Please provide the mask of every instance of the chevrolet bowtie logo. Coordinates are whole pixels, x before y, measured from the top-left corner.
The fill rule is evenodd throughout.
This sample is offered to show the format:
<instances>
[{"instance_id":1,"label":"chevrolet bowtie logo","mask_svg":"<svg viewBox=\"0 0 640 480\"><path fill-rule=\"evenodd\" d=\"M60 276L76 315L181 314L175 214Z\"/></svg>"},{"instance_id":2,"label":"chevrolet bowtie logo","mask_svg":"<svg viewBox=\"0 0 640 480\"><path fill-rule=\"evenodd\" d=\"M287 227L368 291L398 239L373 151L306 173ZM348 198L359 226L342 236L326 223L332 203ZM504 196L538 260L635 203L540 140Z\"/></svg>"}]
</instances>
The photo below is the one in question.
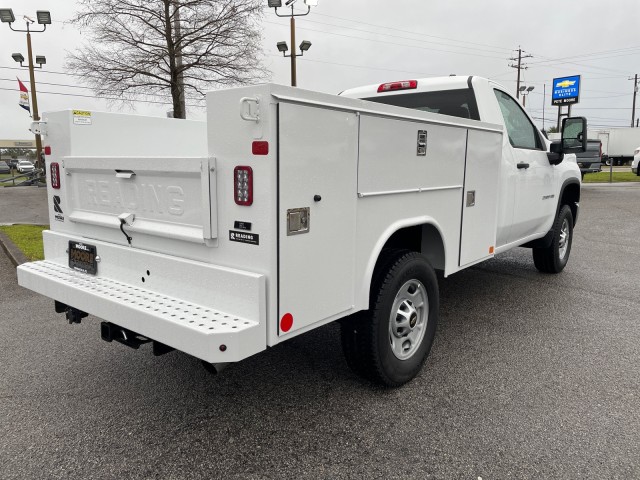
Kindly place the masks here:
<instances>
[{"instance_id":1,"label":"chevrolet bowtie logo","mask_svg":"<svg viewBox=\"0 0 640 480\"><path fill-rule=\"evenodd\" d=\"M575 81L565 80L561 82L559 82L556 84L556 88L560 87L565 88L572 86L577 82Z\"/></svg>"}]
</instances>

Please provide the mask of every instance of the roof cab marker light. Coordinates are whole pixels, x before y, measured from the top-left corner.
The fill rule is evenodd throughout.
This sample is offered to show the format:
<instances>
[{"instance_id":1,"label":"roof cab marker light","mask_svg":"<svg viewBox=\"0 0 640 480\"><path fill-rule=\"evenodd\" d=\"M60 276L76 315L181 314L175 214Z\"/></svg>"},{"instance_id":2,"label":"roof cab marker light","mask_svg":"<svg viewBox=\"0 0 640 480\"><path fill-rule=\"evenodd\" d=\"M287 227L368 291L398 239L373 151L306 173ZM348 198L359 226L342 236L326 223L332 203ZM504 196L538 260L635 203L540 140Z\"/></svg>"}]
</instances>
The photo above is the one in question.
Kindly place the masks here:
<instances>
[{"instance_id":1,"label":"roof cab marker light","mask_svg":"<svg viewBox=\"0 0 640 480\"><path fill-rule=\"evenodd\" d=\"M50 172L51 184L52 188L57 189L61 188L60 187L60 171L59 164L56 162L52 162L50 165Z\"/></svg>"},{"instance_id":2,"label":"roof cab marker light","mask_svg":"<svg viewBox=\"0 0 640 480\"><path fill-rule=\"evenodd\" d=\"M253 172L251 167L247 166L236 166L234 170L234 197L236 205L247 206L253 205Z\"/></svg>"},{"instance_id":3,"label":"roof cab marker light","mask_svg":"<svg viewBox=\"0 0 640 480\"><path fill-rule=\"evenodd\" d=\"M392 91L413 89L417 89L417 80L406 80L404 81L400 81L392 82L381 84L378 88L377 92L382 93Z\"/></svg>"}]
</instances>

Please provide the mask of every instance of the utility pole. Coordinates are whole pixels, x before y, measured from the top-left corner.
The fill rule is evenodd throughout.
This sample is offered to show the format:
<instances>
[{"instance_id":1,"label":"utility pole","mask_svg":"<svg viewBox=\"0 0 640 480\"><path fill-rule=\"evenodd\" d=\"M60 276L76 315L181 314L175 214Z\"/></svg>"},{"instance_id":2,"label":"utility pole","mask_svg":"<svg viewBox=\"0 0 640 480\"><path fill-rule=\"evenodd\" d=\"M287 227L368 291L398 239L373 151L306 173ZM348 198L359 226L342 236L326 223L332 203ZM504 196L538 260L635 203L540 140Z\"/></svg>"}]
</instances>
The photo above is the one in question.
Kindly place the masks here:
<instances>
[{"instance_id":1,"label":"utility pole","mask_svg":"<svg viewBox=\"0 0 640 480\"><path fill-rule=\"evenodd\" d=\"M520 93L520 88L521 70L529 68L522 64L522 60L526 58L530 58L533 56L529 54L523 55L524 51L519 46L518 51L518 58L510 58L509 60L513 61L517 61L517 64L510 64L509 66L518 70L517 75L517 82L516 93L518 100Z\"/></svg>"},{"instance_id":2,"label":"utility pole","mask_svg":"<svg viewBox=\"0 0 640 480\"><path fill-rule=\"evenodd\" d=\"M543 101L542 118L543 126L542 130L545 131L545 113L546 93L546 84L547 83L543 84Z\"/></svg>"},{"instance_id":3,"label":"utility pole","mask_svg":"<svg viewBox=\"0 0 640 480\"><path fill-rule=\"evenodd\" d=\"M633 101L632 112L631 127L634 127L635 122L636 124L635 118L636 102L636 98L638 91L639 87L638 86L638 73L637 75L636 73L634 78L629 78L629 80L634 80L634 86Z\"/></svg>"}]
</instances>

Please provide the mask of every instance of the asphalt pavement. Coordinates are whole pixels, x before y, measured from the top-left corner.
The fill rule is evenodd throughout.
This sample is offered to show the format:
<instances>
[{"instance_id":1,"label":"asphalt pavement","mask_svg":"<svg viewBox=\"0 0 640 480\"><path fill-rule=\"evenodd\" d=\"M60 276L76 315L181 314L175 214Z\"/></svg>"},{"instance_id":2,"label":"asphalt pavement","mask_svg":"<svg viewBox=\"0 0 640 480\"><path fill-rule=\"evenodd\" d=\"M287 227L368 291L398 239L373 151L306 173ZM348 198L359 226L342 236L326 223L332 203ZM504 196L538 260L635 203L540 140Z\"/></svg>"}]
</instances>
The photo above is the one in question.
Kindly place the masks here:
<instances>
[{"instance_id":1,"label":"asphalt pavement","mask_svg":"<svg viewBox=\"0 0 640 480\"><path fill-rule=\"evenodd\" d=\"M22 187L0 187L0 225L9 224L26 224L49 225L49 215L47 201L47 189L43 187L31 186L24 186Z\"/></svg>"},{"instance_id":2,"label":"asphalt pavement","mask_svg":"<svg viewBox=\"0 0 640 480\"><path fill-rule=\"evenodd\" d=\"M383 390L360 380L347 369L340 347L337 325L327 325L232 366L216 378L207 374L196 359L176 352L155 359L146 345L137 351L100 340L98 319L91 317L72 327L53 311L52 301L17 286L12 265L0 254L0 366L0 478L163 478L298 478L531 479L640 479L640 185L605 187L587 185L583 190L581 211L568 267L560 275L541 275L534 269L530 251L519 248L441 281L441 321L426 368L413 382L397 390Z\"/></svg>"}]
</instances>

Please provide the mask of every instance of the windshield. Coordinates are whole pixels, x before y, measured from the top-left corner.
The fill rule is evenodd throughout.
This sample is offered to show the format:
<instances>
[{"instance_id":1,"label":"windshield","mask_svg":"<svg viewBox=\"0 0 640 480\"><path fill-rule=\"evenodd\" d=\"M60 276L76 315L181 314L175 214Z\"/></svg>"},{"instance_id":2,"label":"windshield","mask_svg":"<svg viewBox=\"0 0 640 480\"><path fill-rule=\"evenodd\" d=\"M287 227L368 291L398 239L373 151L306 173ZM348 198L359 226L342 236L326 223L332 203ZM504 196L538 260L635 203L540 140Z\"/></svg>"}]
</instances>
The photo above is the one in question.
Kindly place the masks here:
<instances>
[{"instance_id":1,"label":"windshield","mask_svg":"<svg viewBox=\"0 0 640 480\"><path fill-rule=\"evenodd\" d=\"M364 100L380 103L447 115L463 118L468 118L478 120L480 119L474 93L469 87L465 89L449 90L441 91L397 94L366 98Z\"/></svg>"}]
</instances>

